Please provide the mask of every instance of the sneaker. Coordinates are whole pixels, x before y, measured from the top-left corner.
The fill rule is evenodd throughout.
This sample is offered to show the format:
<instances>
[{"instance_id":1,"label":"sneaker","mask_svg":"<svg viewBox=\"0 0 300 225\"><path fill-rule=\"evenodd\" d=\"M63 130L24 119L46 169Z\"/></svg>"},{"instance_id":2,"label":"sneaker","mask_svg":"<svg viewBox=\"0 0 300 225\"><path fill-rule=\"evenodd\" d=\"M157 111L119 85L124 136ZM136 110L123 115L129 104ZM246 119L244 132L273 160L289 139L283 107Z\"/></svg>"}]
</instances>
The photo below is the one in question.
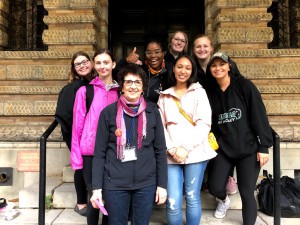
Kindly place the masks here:
<instances>
[{"instance_id":1,"label":"sneaker","mask_svg":"<svg viewBox=\"0 0 300 225\"><path fill-rule=\"evenodd\" d=\"M227 194L231 194L230 195L237 193L238 188L234 178L230 176L229 176L227 184L226 183L226 188Z\"/></svg>"},{"instance_id":2,"label":"sneaker","mask_svg":"<svg viewBox=\"0 0 300 225\"><path fill-rule=\"evenodd\" d=\"M225 197L227 198L223 201L217 198L216 200L218 201L218 205L214 213L214 217L220 219L224 218L226 215L226 213L230 206L230 200L228 196Z\"/></svg>"}]
</instances>

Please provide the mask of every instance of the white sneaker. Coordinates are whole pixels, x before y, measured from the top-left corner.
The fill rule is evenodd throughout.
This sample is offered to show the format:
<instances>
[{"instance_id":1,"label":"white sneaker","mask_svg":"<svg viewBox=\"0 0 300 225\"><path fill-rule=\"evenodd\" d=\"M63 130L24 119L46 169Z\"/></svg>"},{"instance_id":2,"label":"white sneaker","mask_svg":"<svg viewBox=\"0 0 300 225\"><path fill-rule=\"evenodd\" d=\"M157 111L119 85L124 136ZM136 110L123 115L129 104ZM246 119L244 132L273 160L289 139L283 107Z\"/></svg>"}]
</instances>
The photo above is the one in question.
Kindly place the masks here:
<instances>
[{"instance_id":1,"label":"white sneaker","mask_svg":"<svg viewBox=\"0 0 300 225\"><path fill-rule=\"evenodd\" d=\"M220 219L225 217L226 215L226 213L230 206L230 200L228 196L225 197L227 198L223 201L217 198L216 200L218 201L218 205L214 213L214 217Z\"/></svg>"}]
</instances>

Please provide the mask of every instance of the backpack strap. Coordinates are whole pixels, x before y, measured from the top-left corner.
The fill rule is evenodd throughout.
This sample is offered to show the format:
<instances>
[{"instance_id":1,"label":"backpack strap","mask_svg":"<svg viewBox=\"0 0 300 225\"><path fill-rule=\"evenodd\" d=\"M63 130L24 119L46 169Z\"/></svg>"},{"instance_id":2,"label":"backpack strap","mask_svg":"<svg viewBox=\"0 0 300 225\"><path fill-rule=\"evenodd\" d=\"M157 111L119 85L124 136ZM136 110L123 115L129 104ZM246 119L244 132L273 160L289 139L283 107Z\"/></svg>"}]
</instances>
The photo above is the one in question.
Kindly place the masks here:
<instances>
[{"instance_id":1,"label":"backpack strap","mask_svg":"<svg viewBox=\"0 0 300 225\"><path fill-rule=\"evenodd\" d=\"M91 84L87 84L85 85L86 87L86 105L87 111L86 109L86 114L88 113L93 100L94 94L94 86Z\"/></svg>"}]
</instances>

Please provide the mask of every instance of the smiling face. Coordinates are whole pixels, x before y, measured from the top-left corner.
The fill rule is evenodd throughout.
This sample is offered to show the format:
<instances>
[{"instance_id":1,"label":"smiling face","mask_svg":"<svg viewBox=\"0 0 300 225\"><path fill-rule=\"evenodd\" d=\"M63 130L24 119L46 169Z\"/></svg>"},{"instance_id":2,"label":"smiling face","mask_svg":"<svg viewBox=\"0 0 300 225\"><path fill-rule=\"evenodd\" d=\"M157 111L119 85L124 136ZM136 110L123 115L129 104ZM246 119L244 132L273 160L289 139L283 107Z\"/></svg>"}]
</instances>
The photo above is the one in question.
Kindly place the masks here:
<instances>
[{"instance_id":1,"label":"smiling face","mask_svg":"<svg viewBox=\"0 0 300 225\"><path fill-rule=\"evenodd\" d=\"M101 80L102 79L113 76L112 75L112 71L114 67L115 69L116 64L112 59L109 54L105 53L104 53L97 55L94 59L94 67L96 70Z\"/></svg>"},{"instance_id":2,"label":"smiling face","mask_svg":"<svg viewBox=\"0 0 300 225\"><path fill-rule=\"evenodd\" d=\"M226 62L220 58L215 58L210 64L210 70L213 77L217 80L227 79L229 78L229 74L230 68L229 63Z\"/></svg>"},{"instance_id":3,"label":"smiling face","mask_svg":"<svg viewBox=\"0 0 300 225\"><path fill-rule=\"evenodd\" d=\"M198 60L207 61L209 60L213 52L213 47L211 42L209 38L205 36L201 37L200 37L194 40L193 49L193 53L196 57Z\"/></svg>"},{"instance_id":4,"label":"smiling face","mask_svg":"<svg viewBox=\"0 0 300 225\"><path fill-rule=\"evenodd\" d=\"M80 55L79 56L75 58L73 63L75 70L78 75L87 79L90 80L91 76L91 72L93 67L92 63L86 56Z\"/></svg>"},{"instance_id":5,"label":"smiling face","mask_svg":"<svg viewBox=\"0 0 300 225\"><path fill-rule=\"evenodd\" d=\"M155 42L152 42L148 44L145 52L146 56L146 62L149 66L155 70L159 70L162 68L162 64L164 57L164 52L162 49L161 45Z\"/></svg>"},{"instance_id":6,"label":"smiling face","mask_svg":"<svg viewBox=\"0 0 300 225\"><path fill-rule=\"evenodd\" d=\"M142 78L138 75L133 74L129 73L124 77L124 81L122 89L123 95L126 100L130 102L136 102L140 97L143 91L143 85Z\"/></svg>"},{"instance_id":7,"label":"smiling face","mask_svg":"<svg viewBox=\"0 0 300 225\"><path fill-rule=\"evenodd\" d=\"M187 41L183 33L179 32L177 32L172 39L170 45L170 51L175 52L179 54L179 53L183 52L184 49L187 43Z\"/></svg>"},{"instance_id":8,"label":"smiling face","mask_svg":"<svg viewBox=\"0 0 300 225\"><path fill-rule=\"evenodd\" d=\"M183 57L179 59L174 66L173 69L175 76L177 86L178 85L187 84L187 82L191 76L192 72L192 64L190 60L184 57Z\"/></svg>"}]
</instances>

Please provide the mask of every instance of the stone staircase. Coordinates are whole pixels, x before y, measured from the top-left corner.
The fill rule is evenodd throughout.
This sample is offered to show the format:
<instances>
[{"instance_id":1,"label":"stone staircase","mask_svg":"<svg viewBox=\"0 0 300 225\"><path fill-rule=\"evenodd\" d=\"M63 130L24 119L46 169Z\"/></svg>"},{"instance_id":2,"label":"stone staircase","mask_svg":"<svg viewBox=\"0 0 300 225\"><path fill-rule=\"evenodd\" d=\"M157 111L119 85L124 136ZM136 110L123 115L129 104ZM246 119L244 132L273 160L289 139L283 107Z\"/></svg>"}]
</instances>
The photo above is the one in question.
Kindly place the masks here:
<instances>
[{"instance_id":1,"label":"stone staircase","mask_svg":"<svg viewBox=\"0 0 300 225\"><path fill-rule=\"evenodd\" d=\"M53 200L53 204L51 209L46 209L45 218L45 225L86 225L86 217L83 217L76 213L75 213L73 209L76 203L76 198L75 189L73 181L73 172L69 164L63 168L62 176L53 176L47 177L46 186L46 196L51 196ZM201 224L212 225L218 224L231 225L238 225L242 224L241 206L241 202L239 193L230 196L231 202L231 206L225 218L220 220L213 217L213 212L216 206L216 200L207 192L201 192L202 204L202 213ZM33 184L28 186L19 192L19 207L16 207L21 213L18 217L10 221L5 221L0 219L0 225L38 225L38 183ZM159 206L154 205L150 225L166 225L165 205ZM258 216L255 225L269 225L273 224L274 219L258 211ZM300 218L281 218L282 224L287 225L299 224ZM101 224L101 220L102 214L100 214L99 224ZM183 219L185 222L185 216L183 212ZM183 208L185 208L185 204L183 201Z\"/></svg>"},{"instance_id":2,"label":"stone staircase","mask_svg":"<svg viewBox=\"0 0 300 225\"><path fill-rule=\"evenodd\" d=\"M46 184L46 196L52 195L53 203L53 209L73 209L76 203L76 196L75 187L73 181L73 177L74 173L70 165L66 165L63 170L63 177L47 177ZM19 192L19 208L38 208L38 183L34 183ZM202 209L215 209L216 205L215 198L206 191L201 191L202 205ZM230 196L231 202L231 209L241 209L241 202L239 193ZM163 207L157 207L160 208L165 208Z\"/></svg>"}]
</instances>

